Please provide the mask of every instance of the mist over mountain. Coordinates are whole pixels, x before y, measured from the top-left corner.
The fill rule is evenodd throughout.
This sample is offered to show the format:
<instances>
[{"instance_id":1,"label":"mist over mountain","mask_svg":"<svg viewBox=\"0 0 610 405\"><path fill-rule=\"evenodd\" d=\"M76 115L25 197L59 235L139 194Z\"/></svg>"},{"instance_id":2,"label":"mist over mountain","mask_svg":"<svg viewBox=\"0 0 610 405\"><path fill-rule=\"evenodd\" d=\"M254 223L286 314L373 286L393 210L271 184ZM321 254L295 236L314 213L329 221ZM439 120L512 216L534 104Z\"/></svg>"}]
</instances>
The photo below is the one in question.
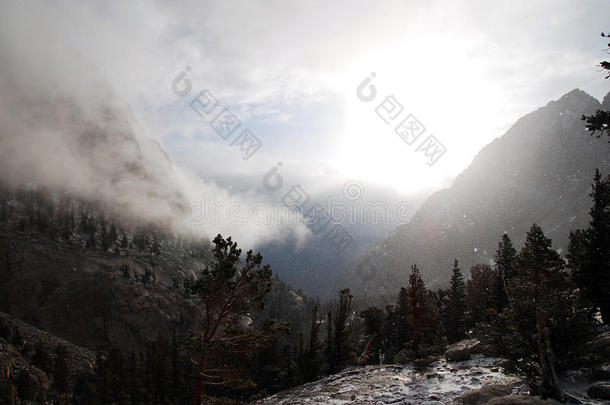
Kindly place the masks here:
<instances>
[{"instance_id":1,"label":"mist over mountain","mask_svg":"<svg viewBox=\"0 0 610 405\"><path fill-rule=\"evenodd\" d=\"M278 221L265 225L249 222L247 227L239 225L249 220L249 208L265 199L253 192L234 193L211 180L205 181L190 171L174 164L158 142L147 134L128 106L87 58L71 49L54 43L49 45L33 41L23 44L10 41L7 34L0 38L0 58L3 68L0 74L0 92L11 96L0 99L0 180L11 185L18 185L27 182L54 190L64 190L74 196L104 204L114 215L162 225L175 233L209 236L217 233L239 235L244 244L250 247L279 238L303 240L307 232L302 225ZM224 211L215 216L205 210L206 219L193 209L201 208L202 195L225 207L236 205L247 208L236 212ZM269 212L272 208L264 205L262 212ZM10 33L12 28L2 27Z\"/></svg>"},{"instance_id":2,"label":"mist over mountain","mask_svg":"<svg viewBox=\"0 0 610 405\"><path fill-rule=\"evenodd\" d=\"M477 263L490 264L502 234L506 232L513 240L515 246L521 246L527 231L535 221L553 241L555 249L565 249L570 231L585 226L589 219L591 178L598 167L602 173L610 173L610 146L606 140L591 138L580 118L583 114L589 114L599 108L610 108L610 95L605 97L602 103L580 90L576 89L518 120L505 134L482 149L473 160L472 164L458 176L449 188L434 193L420 208L409 223L398 227L385 239L376 245L353 266L347 269L336 284L350 287L357 297L381 301L388 300L397 293L397 286L405 285L411 265L417 264L425 281L431 288L446 287L451 274L451 266L454 258L458 258L464 270Z\"/></svg>"},{"instance_id":3,"label":"mist over mountain","mask_svg":"<svg viewBox=\"0 0 610 405\"><path fill-rule=\"evenodd\" d=\"M428 194L403 197L391 189L356 183L360 194L355 198L346 197L344 184L328 189L312 198L330 214L334 214L334 221L342 226L350 235L352 240L344 249L338 250L324 238L327 232L323 231L309 238L304 243L298 244L293 240L283 241L279 240L260 246L261 252L282 279L302 289L311 296L330 298L336 294L335 283L346 267L353 266L360 256L366 253L370 247L384 238L397 226L407 223Z\"/></svg>"}]
</instances>

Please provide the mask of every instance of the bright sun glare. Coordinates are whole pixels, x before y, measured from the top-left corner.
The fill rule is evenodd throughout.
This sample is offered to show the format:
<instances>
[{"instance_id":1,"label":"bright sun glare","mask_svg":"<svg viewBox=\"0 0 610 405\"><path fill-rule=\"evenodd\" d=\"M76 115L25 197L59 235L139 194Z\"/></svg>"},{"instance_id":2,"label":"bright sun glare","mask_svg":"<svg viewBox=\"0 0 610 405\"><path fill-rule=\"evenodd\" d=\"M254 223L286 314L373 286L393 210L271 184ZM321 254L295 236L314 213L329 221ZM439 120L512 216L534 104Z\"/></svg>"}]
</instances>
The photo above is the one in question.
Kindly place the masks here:
<instances>
[{"instance_id":1,"label":"bright sun glare","mask_svg":"<svg viewBox=\"0 0 610 405\"><path fill-rule=\"evenodd\" d=\"M489 78L482 74L473 55L449 51L442 57L452 60L451 73L438 59L433 50L439 45L434 39L423 40L412 40L395 44L393 49L372 55L354 64L362 69L356 69L348 76L351 83L345 85L346 103L346 117L337 155L337 163L346 174L381 185L389 186L404 194L447 186L447 181L469 164L474 153L484 145L500 134L493 105L500 102L500 90L492 85ZM411 146L402 140L395 131L396 126L409 114L415 116L425 128L425 132ZM429 165L425 154L417 147L430 135L434 135L447 150L433 165ZM360 100L356 94L356 88L372 73L376 74L370 83L377 92L375 99L368 102ZM391 96L401 105L396 107L396 119L382 118L383 110L376 110L386 98ZM413 63L414 54L419 58L419 63ZM460 49L467 49L470 44L466 43ZM481 100L488 100L485 106Z\"/></svg>"}]
</instances>

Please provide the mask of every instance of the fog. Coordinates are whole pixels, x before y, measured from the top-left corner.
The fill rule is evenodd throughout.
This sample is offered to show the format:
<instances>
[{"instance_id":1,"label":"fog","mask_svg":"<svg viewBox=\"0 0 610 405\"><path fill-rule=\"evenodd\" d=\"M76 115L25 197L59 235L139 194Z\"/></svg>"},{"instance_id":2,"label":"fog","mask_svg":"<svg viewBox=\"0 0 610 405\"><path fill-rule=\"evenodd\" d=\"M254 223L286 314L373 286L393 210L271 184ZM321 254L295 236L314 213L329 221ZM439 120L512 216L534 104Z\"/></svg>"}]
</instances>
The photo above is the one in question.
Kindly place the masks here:
<instances>
[{"instance_id":1,"label":"fog","mask_svg":"<svg viewBox=\"0 0 610 405\"><path fill-rule=\"evenodd\" d=\"M294 219L280 217L273 223L254 223L248 216L249 208L256 204L258 210L271 210L270 205L263 205L264 196L253 193L231 193L210 181L203 181L192 173L173 164L157 141L148 136L127 105L87 58L64 44L49 27L41 26L24 31L18 22L2 18L0 41L0 122L0 176L13 184L28 182L56 190L65 190L78 197L101 202L116 214L142 220L169 224L172 231L210 236L220 233L224 235L235 235L243 246L254 246L276 238L296 238L299 242L307 237L306 229ZM229 208L204 219L199 211L201 202ZM235 206L241 209L228 209Z\"/></svg>"}]
</instances>

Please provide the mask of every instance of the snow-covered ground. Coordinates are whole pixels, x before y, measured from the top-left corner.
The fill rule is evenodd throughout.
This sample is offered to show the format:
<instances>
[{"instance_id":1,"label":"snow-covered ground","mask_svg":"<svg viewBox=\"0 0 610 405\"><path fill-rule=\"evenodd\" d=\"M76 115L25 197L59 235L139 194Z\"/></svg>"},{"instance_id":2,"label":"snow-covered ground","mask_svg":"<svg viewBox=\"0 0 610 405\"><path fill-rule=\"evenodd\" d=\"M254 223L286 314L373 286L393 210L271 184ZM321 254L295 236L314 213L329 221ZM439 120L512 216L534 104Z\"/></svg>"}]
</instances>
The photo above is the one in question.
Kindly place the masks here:
<instances>
[{"instance_id":1,"label":"snow-covered ground","mask_svg":"<svg viewBox=\"0 0 610 405\"><path fill-rule=\"evenodd\" d=\"M370 366L348 369L338 374L276 394L255 403L257 405L342 404L374 405L389 404L418 404L439 405L444 404L469 391L493 384L511 384L515 386L513 393L525 394L527 390L518 376L504 374L501 364L504 359L475 356L470 360L450 363L444 360L440 360L421 370L416 369L411 365L402 366L396 365Z\"/></svg>"}]
</instances>

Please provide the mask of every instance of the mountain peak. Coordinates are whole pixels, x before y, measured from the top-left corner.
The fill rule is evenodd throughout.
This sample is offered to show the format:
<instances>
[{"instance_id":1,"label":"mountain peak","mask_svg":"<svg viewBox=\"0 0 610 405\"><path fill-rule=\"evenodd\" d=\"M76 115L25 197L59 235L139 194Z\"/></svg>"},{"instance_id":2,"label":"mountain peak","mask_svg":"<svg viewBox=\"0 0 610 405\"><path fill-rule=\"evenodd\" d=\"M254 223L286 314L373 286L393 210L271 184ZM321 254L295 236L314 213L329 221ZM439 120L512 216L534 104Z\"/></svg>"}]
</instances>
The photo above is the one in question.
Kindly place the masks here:
<instances>
[{"instance_id":1,"label":"mountain peak","mask_svg":"<svg viewBox=\"0 0 610 405\"><path fill-rule=\"evenodd\" d=\"M600 102L584 91L578 88L576 88L560 97L558 100L550 102L549 104L555 103L566 104L570 104L588 102L593 102L598 103Z\"/></svg>"},{"instance_id":2,"label":"mountain peak","mask_svg":"<svg viewBox=\"0 0 610 405\"><path fill-rule=\"evenodd\" d=\"M539 223L558 249L568 246L568 231L586 226L588 220L590 181L597 167L604 173L610 172L610 163L607 159L610 147L606 142L595 142L582 125L580 118L583 114L590 114L601 107L599 101L580 89L576 89L519 119L504 135L482 149L469 167L458 176L450 188L434 194L418 209L413 221L399 229L379 244L379 248L365 256L354 266L347 268L338 285L349 287L357 296L380 300L378 304L384 304L397 293L396 286L406 283L406 269L416 263L426 284L435 288L447 286L453 261L457 256L464 270L477 263L491 263L501 234L508 232L516 246L521 245L532 222ZM610 95L604 100L610 104Z\"/></svg>"}]
</instances>

